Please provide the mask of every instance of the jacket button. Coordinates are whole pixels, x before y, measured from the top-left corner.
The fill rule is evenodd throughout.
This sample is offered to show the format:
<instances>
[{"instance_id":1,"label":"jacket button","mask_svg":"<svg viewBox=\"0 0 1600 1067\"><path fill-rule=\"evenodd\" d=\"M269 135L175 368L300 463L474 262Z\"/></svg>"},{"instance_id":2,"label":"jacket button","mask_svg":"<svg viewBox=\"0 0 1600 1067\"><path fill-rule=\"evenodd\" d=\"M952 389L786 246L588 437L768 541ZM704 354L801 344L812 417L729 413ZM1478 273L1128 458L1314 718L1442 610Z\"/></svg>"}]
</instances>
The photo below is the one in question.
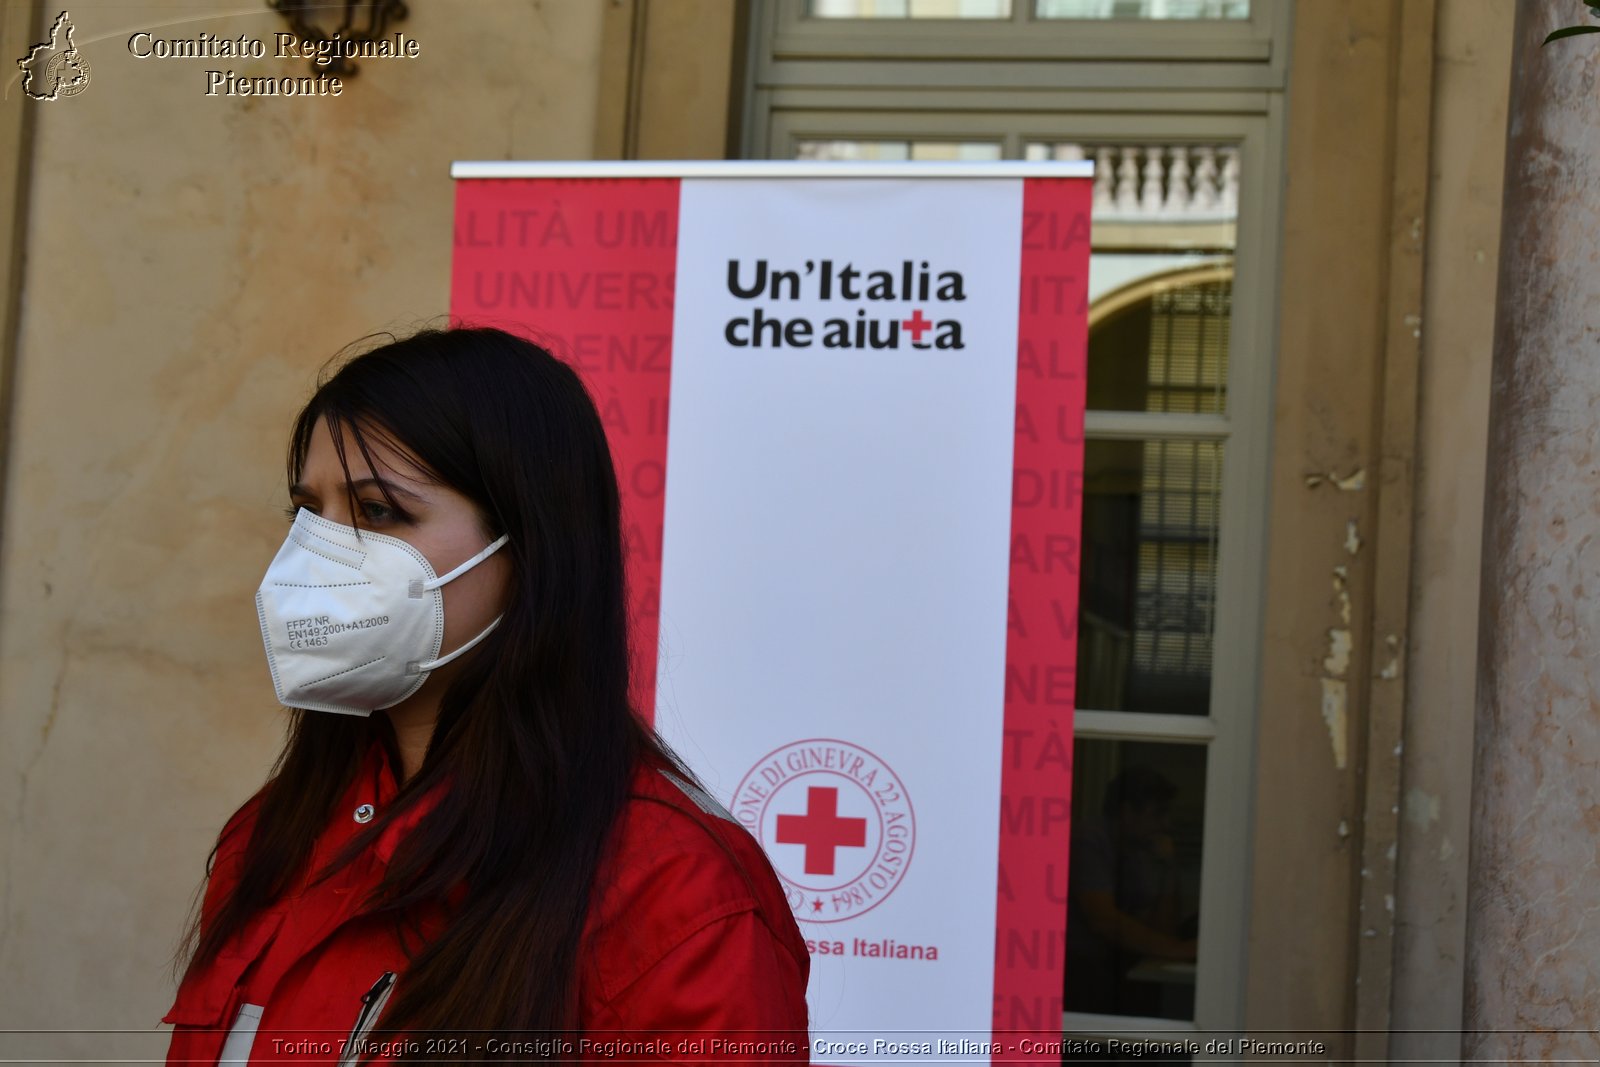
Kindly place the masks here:
<instances>
[{"instance_id":1,"label":"jacket button","mask_svg":"<svg viewBox=\"0 0 1600 1067\"><path fill-rule=\"evenodd\" d=\"M373 805L369 803L363 803L356 808L354 814L354 818L357 823L365 824L371 821L375 813L375 809Z\"/></svg>"}]
</instances>

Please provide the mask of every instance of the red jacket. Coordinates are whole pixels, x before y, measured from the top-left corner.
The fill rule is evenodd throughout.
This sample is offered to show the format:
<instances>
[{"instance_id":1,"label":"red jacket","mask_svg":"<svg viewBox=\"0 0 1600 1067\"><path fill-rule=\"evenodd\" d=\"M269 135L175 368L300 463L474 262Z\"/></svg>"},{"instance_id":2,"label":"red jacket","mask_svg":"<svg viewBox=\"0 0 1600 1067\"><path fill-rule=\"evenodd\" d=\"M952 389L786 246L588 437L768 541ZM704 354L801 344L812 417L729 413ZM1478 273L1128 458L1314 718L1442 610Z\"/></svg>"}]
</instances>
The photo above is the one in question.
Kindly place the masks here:
<instances>
[{"instance_id":1,"label":"red jacket","mask_svg":"<svg viewBox=\"0 0 1600 1067\"><path fill-rule=\"evenodd\" d=\"M757 842L711 799L667 771L640 764L618 826L614 869L602 871L595 884L606 888L591 903L579 958L578 991L581 1024L593 1043L556 1057L621 1062L703 1062L707 1060L807 1064L805 992L810 959L777 879ZM338 1063L363 1011L363 997L381 1002L384 986L404 982L406 959L391 922L355 914L358 902L378 881L401 836L422 816L425 804L334 877L307 890L304 878L244 927L208 967L185 977L163 1022L175 1024L167 1064L215 1064L243 1004L261 1008L248 1063ZM399 790L383 746L375 743L317 843L306 871L316 870L362 827L363 804L380 810ZM208 924L237 879L257 806L253 799L225 826L202 904L202 925ZM539 1047L449 1048L463 1060L519 1061L542 1058ZM435 936L449 918L442 904L416 917L426 937ZM737 869L717 839L742 860L749 879ZM406 1041L449 1041L448 1035L418 1035ZM711 1045L718 1041L745 1042L737 1047ZM368 1010L368 1026L382 1013Z\"/></svg>"}]
</instances>

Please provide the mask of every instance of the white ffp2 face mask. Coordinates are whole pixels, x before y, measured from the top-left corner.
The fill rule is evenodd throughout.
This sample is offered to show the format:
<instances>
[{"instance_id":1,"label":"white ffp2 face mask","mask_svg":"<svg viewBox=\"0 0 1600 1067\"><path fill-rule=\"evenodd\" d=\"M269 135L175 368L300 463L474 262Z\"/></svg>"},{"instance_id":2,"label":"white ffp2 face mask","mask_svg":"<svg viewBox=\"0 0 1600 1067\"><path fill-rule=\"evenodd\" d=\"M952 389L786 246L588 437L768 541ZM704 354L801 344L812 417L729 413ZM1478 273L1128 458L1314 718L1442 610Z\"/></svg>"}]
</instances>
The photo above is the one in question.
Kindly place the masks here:
<instances>
[{"instance_id":1,"label":"white ffp2 face mask","mask_svg":"<svg viewBox=\"0 0 1600 1067\"><path fill-rule=\"evenodd\" d=\"M277 697L285 706L364 716L403 701L421 686L431 671L468 651L496 627L500 617L463 645L440 658L444 621L442 586L489 557L509 540L505 534L443 576L437 576L423 553L401 539L331 522L301 507L282 546L270 565L256 595L261 632Z\"/></svg>"}]
</instances>

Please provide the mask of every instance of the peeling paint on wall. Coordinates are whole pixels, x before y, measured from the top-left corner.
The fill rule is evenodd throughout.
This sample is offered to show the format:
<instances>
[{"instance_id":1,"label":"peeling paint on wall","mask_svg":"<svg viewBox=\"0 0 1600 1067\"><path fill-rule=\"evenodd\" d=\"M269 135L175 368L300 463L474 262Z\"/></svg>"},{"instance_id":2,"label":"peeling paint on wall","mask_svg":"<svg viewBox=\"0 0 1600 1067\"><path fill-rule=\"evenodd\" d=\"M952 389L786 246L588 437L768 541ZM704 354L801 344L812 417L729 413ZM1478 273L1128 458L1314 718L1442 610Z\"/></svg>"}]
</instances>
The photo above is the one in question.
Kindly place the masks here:
<instances>
[{"instance_id":1,"label":"peeling paint on wall","mask_svg":"<svg viewBox=\"0 0 1600 1067\"><path fill-rule=\"evenodd\" d=\"M1347 522L1344 546L1348 554L1352 556L1356 555L1360 550L1362 543L1358 530L1358 525L1356 519L1352 519Z\"/></svg>"},{"instance_id":2,"label":"peeling paint on wall","mask_svg":"<svg viewBox=\"0 0 1600 1067\"><path fill-rule=\"evenodd\" d=\"M1389 660L1379 673L1379 677L1384 680L1395 680L1400 674L1399 640L1398 635L1388 634L1385 638L1385 645L1389 653ZM1400 746L1397 745L1394 752L1396 756L1400 755Z\"/></svg>"},{"instance_id":3,"label":"peeling paint on wall","mask_svg":"<svg viewBox=\"0 0 1600 1067\"><path fill-rule=\"evenodd\" d=\"M1428 793L1414 786L1405 796L1405 817L1408 822L1421 829L1426 829L1440 818L1441 803L1439 796Z\"/></svg>"},{"instance_id":4,"label":"peeling paint on wall","mask_svg":"<svg viewBox=\"0 0 1600 1067\"><path fill-rule=\"evenodd\" d=\"M1342 770L1347 766L1347 737L1348 689L1345 679L1349 671L1353 644L1351 628L1352 608L1348 584L1348 567L1340 564L1333 567L1332 584L1342 626L1328 629L1328 650L1322 662L1323 667L1321 713L1330 735L1336 767ZM1359 469L1350 479L1365 477ZM1347 531L1347 549L1349 536L1354 534Z\"/></svg>"},{"instance_id":5,"label":"peeling paint on wall","mask_svg":"<svg viewBox=\"0 0 1600 1067\"><path fill-rule=\"evenodd\" d=\"M1364 468L1358 468L1348 476L1342 478L1332 471L1325 474L1315 473L1305 476L1305 484L1307 488L1314 489L1326 482L1339 491L1351 492L1363 490L1366 486L1366 474Z\"/></svg>"},{"instance_id":6,"label":"peeling paint on wall","mask_svg":"<svg viewBox=\"0 0 1600 1067\"><path fill-rule=\"evenodd\" d=\"M1324 677L1322 681L1322 715L1330 735L1336 768L1343 770L1347 764L1347 683L1340 679Z\"/></svg>"},{"instance_id":7,"label":"peeling paint on wall","mask_svg":"<svg viewBox=\"0 0 1600 1067\"><path fill-rule=\"evenodd\" d=\"M1352 644L1351 631L1343 628L1328 629L1329 643L1329 651L1323 662L1324 670L1330 675L1343 678L1348 672Z\"/></svg>"}]
</instances>

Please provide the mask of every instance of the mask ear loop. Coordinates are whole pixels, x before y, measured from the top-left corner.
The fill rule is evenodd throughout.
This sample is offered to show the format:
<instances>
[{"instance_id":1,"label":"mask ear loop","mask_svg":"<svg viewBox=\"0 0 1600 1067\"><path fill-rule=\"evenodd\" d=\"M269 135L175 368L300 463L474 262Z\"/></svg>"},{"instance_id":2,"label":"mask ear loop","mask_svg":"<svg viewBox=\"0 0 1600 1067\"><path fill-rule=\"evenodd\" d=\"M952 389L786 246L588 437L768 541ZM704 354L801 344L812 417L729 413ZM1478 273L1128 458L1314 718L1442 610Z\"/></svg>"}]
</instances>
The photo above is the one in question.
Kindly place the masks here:
<instances>
[{"instance_id":1,"label":"mask ear loop","mask_svg":"<svg viewBox=\"0 0 1600 1067\"><path fill-rule=\"evenodd\" d=\"M435 589L447 583L488 557L508 542L509 534L504 534L474 555L444 575L428 580L413 579L410 586L411 596L420 597L424 591ZM499 624L504 615L499 615L480 633L450 653L426 663L412 661L407 664L407 674L429 671L446 664L473 648L480 642Z\"/></svg>"},{"instance_id":2,"label":"mask ear loop","mask_svg":"<svg viewBox=\"0 0 1600 1067\"><path fill-rule=\"evenodd\" d=\"M482 632L451 652L434 660L424 663L413 661L407 664L407 673L419 673L423 671L430 671L452 661L478 644L497 626L503 617L503 615L496 617Z\"/></svg>"},{"instance_id":3,"label":"mask ear loop","mask_svg":"<svg viewBox=\"0 0 1600 1067\"><path fill-rule=\"evenodd\" d=\"M504 533L500 537L447 573L429 580L415 579L411 580L408 591L411 597L420 597L425 592L438 588L464 573L491 555L509 541L509 535Z\"/></svg>"}]
</instances>

